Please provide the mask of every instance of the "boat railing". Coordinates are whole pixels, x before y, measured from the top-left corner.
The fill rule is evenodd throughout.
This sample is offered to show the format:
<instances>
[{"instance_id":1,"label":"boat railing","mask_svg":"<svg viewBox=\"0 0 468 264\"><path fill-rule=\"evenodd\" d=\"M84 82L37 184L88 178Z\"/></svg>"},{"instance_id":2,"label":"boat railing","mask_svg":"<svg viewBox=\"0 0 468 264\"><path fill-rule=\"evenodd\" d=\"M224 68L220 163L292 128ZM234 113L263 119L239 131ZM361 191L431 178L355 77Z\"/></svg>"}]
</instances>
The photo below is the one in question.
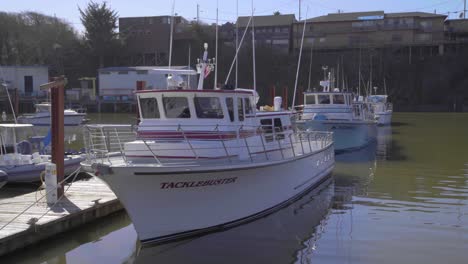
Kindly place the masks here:
<instances>
[{"instance_id":1,"label":"boat railing","mask_svg":"<svg viewBox=\"0 0 468 264\"><path fill-rule=\"evenodd\" d=\"M325 149L333 143L332 133L317 131L296 131L272 125L248 126L249 125L231 126L217 125L200 129L204 126L177 125L172 128L172 133L152 136L154 138L144 137L139 137L136 127L129 125L85 125L84 130L84 141L86 146L87 162L92 163L123 163L128 165L137 163L148 164L154 163L162 165L181 160L188 163L214 162L215 159L217 163L258 162L284 160L306 155ZM132 141L136 144L124 145Z\"/></svg>"}]
</instances>

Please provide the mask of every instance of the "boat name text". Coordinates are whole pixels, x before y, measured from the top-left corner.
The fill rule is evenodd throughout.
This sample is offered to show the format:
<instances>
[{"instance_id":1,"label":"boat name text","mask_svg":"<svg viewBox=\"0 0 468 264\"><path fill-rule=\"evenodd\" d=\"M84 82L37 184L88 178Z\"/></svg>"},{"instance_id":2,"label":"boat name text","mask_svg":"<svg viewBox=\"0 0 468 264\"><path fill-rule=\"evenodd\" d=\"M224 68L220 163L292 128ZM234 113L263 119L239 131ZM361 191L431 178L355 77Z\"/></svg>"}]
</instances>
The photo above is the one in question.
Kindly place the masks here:
<instances>
[{"instance_id":1,"label":"boat name text","mask_svg":"<svg viewBox=\"0 0 468 264\"><path fill-rule=\"evenodd\" d=\"M229 184L234 183L237 179L237 177L232 177L234 178L229 178L214 180L199 181L181 182L165 182L161 183L161 189L185 188L191 188L209 186L213 186Z\"/></svg>"}]
</instances>

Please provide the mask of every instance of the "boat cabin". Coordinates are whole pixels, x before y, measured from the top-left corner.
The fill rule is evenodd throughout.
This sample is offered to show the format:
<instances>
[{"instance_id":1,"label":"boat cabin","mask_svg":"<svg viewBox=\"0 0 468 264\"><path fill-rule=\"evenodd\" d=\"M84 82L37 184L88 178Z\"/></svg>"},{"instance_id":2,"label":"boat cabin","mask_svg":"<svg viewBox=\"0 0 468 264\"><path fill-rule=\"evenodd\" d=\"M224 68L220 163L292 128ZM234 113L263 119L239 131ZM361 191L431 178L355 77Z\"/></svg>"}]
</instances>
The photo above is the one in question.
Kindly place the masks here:
<instances>
[{"instance_id":1,"label":"boat cabin","mask_svg":"<svg viewBox=\"0 0 468 264\"><path fill-rule=\"evenodd\" d=\"M234 90L147 90L137 92L140 121L138 128L138 133L139 137L147 138L154 136L162 136L162 133L156 134L153 131L191 132L196 131L203 132L230 131L235 132L242 127L242 130L254 130L259 128L265 126L267 130L282 130L291 126L288 112L280 111L275 112L259 111L255 108L258 96L254 94L254 90L240 89ZM164 135L169 136L166 132Z\"/></svg>"},{"instance_id":2,"label":"boat cabin","mask_svg":"<svg viewBox=\"0 0 468 264\"><path fill-rule=\"evenodd\" d=\"M304 92L304 106L317 106L338 105L351 105L353 101L352 93L338 92Z\"/></svg>"}]
</instances>

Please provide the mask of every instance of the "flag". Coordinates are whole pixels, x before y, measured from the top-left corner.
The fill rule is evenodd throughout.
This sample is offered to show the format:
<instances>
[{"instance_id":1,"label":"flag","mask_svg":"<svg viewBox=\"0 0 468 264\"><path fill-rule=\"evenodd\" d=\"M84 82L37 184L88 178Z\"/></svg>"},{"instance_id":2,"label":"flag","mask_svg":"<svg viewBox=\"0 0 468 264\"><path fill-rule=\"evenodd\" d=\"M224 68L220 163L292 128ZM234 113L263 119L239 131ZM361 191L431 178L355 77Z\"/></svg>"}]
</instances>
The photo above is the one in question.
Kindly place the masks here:
<instances>
[{"instance_id":1,"label":"flag","mask_svg":"<svg viewBox=\"0 0 468 264\"><path fill-rule=\"evenodd\" d=\"M44 137L43 141L44 147L48 146L50 144L51 140L51 129L49 129L48 134Z\"/></svg>"},{"instance_id":2,"label":"flag","mask_svg":"<svg viewBox=\"0 0 468 264\"><path fill-rule=\"evenodd\" d=\"M211 68L208 64L205 68L204 74L204 78L207 78L211 71Z\"/></svg>"}]
</instances>

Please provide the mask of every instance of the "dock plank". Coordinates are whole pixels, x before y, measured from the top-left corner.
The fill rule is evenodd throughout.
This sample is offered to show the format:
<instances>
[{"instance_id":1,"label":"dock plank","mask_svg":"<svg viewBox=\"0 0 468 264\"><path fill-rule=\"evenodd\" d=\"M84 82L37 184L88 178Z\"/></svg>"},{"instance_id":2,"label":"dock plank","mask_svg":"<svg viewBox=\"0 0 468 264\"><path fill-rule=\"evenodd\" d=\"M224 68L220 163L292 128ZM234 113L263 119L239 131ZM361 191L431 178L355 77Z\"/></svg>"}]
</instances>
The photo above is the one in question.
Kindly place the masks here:
<instances>
[{"instance_id":1,"label":"dock plank","mask_svg":"<svg viewBox=\"0 0 468 264\"><path fill-rule=\"evenodd\" d=\"M123 208L113 192L109 189L105 183L96 178L92 178L74 182L73 184L65 186L65 197L52 207L47 206L45 198L38 202L36 200L45 195L45 190L38 190L23 188L10 188L6 186L0 190L0 246L0 255L6 254L18 249L38 242L39 241L74 228L94 220L123 209ZM20 216L16 217L19 213L23 213ZM31 206L36 201L36 205Z\"/></svg>"}]
</instances>

